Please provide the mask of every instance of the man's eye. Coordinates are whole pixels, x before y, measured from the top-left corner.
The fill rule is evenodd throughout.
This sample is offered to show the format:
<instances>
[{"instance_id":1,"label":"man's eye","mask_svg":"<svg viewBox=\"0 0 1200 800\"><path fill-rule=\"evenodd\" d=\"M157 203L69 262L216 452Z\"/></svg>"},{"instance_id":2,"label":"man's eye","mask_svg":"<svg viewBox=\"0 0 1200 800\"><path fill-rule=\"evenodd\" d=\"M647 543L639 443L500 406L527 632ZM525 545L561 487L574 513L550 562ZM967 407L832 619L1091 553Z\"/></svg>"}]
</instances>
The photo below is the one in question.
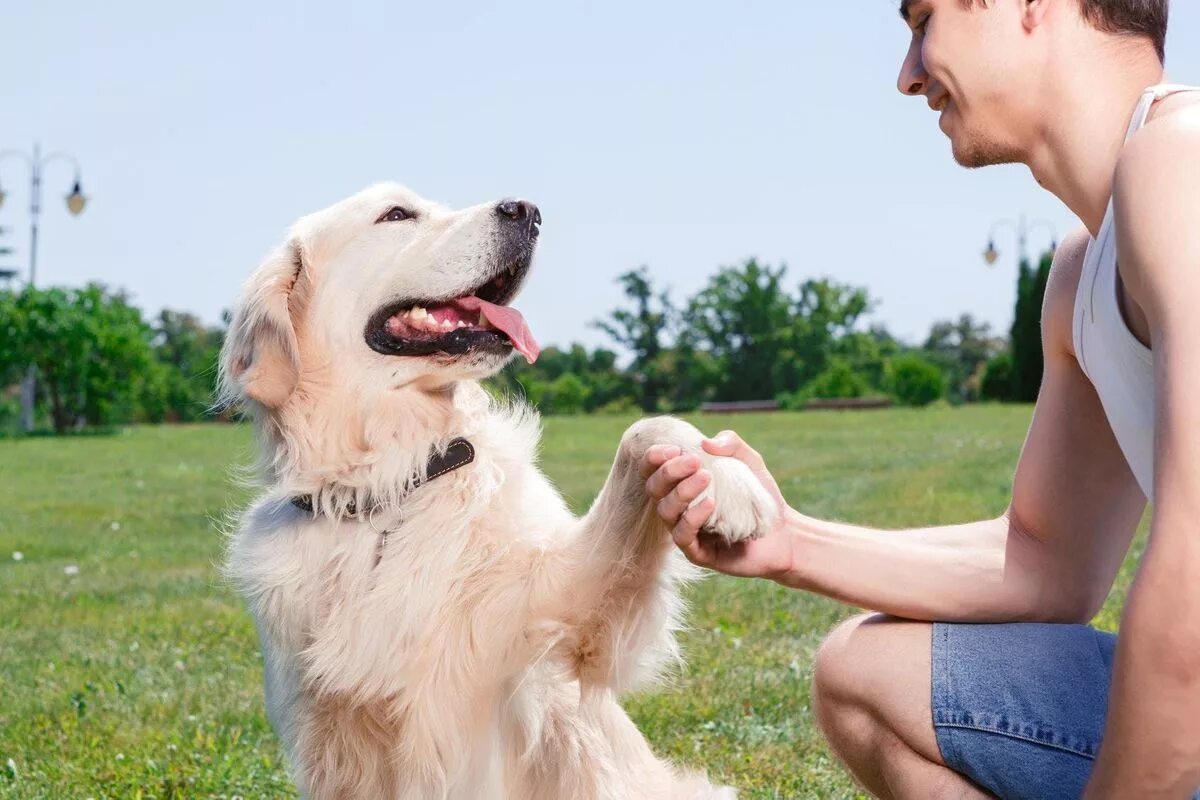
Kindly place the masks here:
<instances>
[{"instance_id":1,"label":"man's eye","mask_svg":"<svg viewBox=\"0 0 1200 800\"><path fill-rule=\"evenodd\" d=\"M924 33L924 32L928 25L932 15L930 14L925 14L921 19L916 28L917 31Z\"/></svg>"},{"instance_id":2,"label":"man's eye","mask_svg":"<svg viewBox=\"0 0 1200 800\"><path fill-rule=\"evenodd\" d=\"M377 223L388 222L397 222L415 218L416 215L401 207L397 206L391 208L386 212L376 221Z\"/></svg>"}]
</instances>

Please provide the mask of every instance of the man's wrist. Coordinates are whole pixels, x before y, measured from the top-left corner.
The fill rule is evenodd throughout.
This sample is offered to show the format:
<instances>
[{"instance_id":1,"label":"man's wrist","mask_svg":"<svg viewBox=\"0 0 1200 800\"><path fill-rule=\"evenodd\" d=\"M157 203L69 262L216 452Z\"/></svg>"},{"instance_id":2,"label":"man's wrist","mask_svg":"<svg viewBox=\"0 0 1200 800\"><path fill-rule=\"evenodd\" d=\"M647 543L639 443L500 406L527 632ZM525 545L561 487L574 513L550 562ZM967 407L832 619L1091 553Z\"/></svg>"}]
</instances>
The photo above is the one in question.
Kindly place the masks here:
<instances>
[{"instance_id":1,"label":"man's wrist","mask_svg":"<svg viewBox=\"0 0 1200 800\"><path fill-rule=\"evenodd\" d=\"M812 535L812 520L789 507L784 511L785 515L781 531L786 541L788 557L786 568L777 574L769 576L772 581L794 589L803 589L806 585L804 570L807 560L803 551L805 539Z\"/></svg>"}]
</instances>

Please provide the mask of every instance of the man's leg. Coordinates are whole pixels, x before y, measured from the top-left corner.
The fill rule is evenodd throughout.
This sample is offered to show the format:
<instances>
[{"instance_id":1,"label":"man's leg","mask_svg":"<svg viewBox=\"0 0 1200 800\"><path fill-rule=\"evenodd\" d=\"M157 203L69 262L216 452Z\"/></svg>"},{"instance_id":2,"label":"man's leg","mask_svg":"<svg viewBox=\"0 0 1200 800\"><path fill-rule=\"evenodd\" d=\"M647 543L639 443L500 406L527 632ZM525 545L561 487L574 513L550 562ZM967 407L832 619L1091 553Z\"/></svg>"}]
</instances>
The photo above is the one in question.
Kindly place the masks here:
<instances>
[{"instance_id":1,"label":"man's leg","mask_svg":"<svg viewBox=\"0 0 1200 800\"><path fill-rule=\"evenodd\" d=\"M836 629L818 655L815 696L818 716L836 751L867 788L883 797L996 797L1006 800L1071 800L1083 794L1103 732L1116 636L1081 625L1029 623L999 624L921 624L870 616L853 620Z\"/></svg>"},{"instance_id":2,"label":"man's leg","mask_svg":"<svg viewBox=\"0 0 1200 800\"><path fill-rule=\"evenodd\" d=\"M933 728L931 702L931 624L902 621L878 615L856 617L835 628L817 654L814 672L813 700L816 717L833 750L859 782L874 795L881 798L942 800L990 797L944 764Z\"/></svg>"}]
</instances>

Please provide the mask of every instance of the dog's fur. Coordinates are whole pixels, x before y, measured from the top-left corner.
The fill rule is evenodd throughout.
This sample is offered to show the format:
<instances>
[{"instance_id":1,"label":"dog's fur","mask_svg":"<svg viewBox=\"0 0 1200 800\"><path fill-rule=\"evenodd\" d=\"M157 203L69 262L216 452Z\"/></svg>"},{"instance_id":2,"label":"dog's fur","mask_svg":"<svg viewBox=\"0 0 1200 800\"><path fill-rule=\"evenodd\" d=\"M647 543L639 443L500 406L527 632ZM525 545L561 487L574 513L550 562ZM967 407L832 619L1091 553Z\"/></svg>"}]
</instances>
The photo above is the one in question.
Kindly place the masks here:
<instances>
[{"instance_id":1,"label":"dog's fur","mask_svg":"<svg viewBox=\"0 0 1200 800\"><path fill-rule=\"evenodd\" d=\"M380 354L363 344L366 321L397 298L465 296L517 252L527 263L536 241L514 242L491 203L451 212L390 183L374 187L297 223L286 243L253 274L236 311L221 360L223 398L242 405L255 422L265 491L242 515L229 542L226 570L250 604L263 644L267 713L286 747L299 788L309 798L608 800L732 798L735 793L658 759L618 704L616 696L652 676L677 653L673 634L681 615L680 584L695 575L673 548L646 495L638 465L649 445L668 442L700 454L698 430L671 417L643 420L626 431L607 482L585 518L575 518L535 465L539 423L533 411L493 401L476 381L500 369L509 352L413 357ZM711 531L734 541L762 534L777 512L770 498L743 463L701 455L713 475ZM458 435L468 438L478 453L471 465L415 487L430 454ZM417 212L416 220L376 224L395 205ZM305 513L288 500L311 494L317 512Z\"/></svg>"}]
</instances>

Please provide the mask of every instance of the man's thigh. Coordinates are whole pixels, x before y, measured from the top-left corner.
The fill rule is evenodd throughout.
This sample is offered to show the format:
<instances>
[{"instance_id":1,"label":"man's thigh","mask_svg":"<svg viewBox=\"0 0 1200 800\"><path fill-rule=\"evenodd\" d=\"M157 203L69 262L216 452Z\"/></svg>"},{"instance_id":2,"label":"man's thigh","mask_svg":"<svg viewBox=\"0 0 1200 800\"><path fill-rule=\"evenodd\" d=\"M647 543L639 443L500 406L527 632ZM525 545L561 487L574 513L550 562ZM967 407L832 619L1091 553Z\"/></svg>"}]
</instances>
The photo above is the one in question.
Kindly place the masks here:
<instances>
[{"instance_id":1,"label":"man's thigh","mask_svg":"<svg viewBox=\"0 0 1200 800\"><path fill-rule=\"evenodd\" d=\"M935 624L932 631L932 718L943 763L1003 800L1063 800L1080 797L1089 777L1103 734L1116 637L1085 626L1023 623L991 625Z\"/></svg>"}]
</instances>

